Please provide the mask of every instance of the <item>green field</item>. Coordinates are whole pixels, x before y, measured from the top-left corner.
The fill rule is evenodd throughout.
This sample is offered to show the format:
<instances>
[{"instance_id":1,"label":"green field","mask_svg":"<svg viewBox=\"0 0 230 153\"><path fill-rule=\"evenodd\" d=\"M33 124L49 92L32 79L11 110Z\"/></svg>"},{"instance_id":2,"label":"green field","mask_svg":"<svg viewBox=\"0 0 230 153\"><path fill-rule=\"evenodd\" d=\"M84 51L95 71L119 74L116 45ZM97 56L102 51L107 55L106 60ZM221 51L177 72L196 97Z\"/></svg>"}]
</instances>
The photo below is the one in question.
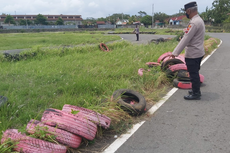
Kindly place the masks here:
<instances>
[{"instance_id":1,"label":"green field","mask_svg":"<svg viewBox=\"0 0 230 153\"><path fill-rule=\"evenodd\" d=\"M111 43L107 45L111 51L107 52L101 51L98 46L99 42L109 42L121 39L118 36L106 35L96 32L94 34L84 33L67 32L65 33L58 33L0 34L1 39L5 38L4 43L1 42L0 50L24 48L33 48L20 54L22 58L19 61L9 60L0 55L0 78L1 82L0 89L0 95L5 95L8 99L8 103L0 108L0 132L10 128L15 128L20 129L32 119L40 120L41 116L45 109L50 108L62 109L63 104L71 104L91 109L111 117L112 121L111 129L121 133L125 128L116 129L128 120L133 120L126 113L122 113L114 103L109 100L114 91L118 89L132 89L139 92L145 96L147 102L153 104L161 98L172 86L171 80L167 79L165 75L160 69L160 67L151 68L150 72L146 71L149 69L145 64L147 62L156 62L159 56L165 52L172 51L178 43L175 39L164 43L144 45L134 45L126 41L122 41ZM145 68L144 76L140 77L137 73L139 68ZM72 48L56 47L60 45L72 45ZM96 44L90 45L74 46L81 44ZM53 49L43 47L53 46ZM13 43L12 41L23 43Z\"/></svg>"}]
</instances>

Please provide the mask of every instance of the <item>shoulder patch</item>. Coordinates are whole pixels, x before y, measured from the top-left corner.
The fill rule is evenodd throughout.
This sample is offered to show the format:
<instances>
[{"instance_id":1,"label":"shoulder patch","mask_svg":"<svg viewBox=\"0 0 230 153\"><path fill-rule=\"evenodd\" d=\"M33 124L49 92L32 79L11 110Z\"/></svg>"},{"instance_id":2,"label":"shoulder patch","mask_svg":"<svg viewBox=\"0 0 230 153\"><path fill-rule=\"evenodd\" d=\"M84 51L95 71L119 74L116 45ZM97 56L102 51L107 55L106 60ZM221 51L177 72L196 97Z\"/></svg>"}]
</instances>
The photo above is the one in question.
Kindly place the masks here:
<instances>
[{"instance_id":1,"label":"shoulder patch","mask_svg":"<svg viewBox=\"0 0 230 153\"><path fill-rule=\"evenodd\" d=\"M189 25L188 26L185 30L184 28L184 32L187 34L191 28L193 26Z\"/></svg>"}]
</instances>

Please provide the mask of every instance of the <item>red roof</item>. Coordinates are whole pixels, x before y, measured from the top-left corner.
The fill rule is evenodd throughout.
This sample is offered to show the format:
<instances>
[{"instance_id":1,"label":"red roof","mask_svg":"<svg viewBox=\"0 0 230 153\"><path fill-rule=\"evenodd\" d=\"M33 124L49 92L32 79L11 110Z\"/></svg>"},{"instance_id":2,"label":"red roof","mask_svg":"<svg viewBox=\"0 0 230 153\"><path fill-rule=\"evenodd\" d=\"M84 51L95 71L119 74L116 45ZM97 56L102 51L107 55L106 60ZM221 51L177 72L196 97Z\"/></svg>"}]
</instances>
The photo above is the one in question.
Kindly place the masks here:
<instances>
[{"instance_id":1,"label":"red roof","mask_svg":"<svg viewBox=\"0 0 230 153\"><path fill-rule=\"evenodd\" d=\"M95 23L100 24L105 24L105 22L103 21L98 21Z\"/></svg>"},{"instance_id":2,"label":"red roof","mask_svg":"<svg viewBox=\"0 0 230 153\"><path fill-rule=\"evenodd\" d=\"M173 21L177 21L181 20L187 16L185 15L182 16L169 18L172 19Z\"/></svg>"}]
</instances>

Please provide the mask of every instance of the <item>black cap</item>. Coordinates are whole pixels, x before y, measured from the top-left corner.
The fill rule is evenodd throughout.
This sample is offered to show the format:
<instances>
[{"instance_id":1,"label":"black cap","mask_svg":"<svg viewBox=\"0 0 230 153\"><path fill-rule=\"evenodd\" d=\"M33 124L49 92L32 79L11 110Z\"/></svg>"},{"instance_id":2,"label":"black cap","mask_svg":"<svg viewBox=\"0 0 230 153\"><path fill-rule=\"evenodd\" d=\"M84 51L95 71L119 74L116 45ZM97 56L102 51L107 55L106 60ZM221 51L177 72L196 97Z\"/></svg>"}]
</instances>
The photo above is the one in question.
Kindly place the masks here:
<instances>
[{"instance_id":1,"label":"black cap","mask_svg":"<svg viewBox=\"0 0 230 153\"><path fill-rule=\"evenodd\" d=\"M197 6L197 3L195 2L191 2L184 5L184 11L185 11L189 8Z\"/></svg>"}]
</instances>

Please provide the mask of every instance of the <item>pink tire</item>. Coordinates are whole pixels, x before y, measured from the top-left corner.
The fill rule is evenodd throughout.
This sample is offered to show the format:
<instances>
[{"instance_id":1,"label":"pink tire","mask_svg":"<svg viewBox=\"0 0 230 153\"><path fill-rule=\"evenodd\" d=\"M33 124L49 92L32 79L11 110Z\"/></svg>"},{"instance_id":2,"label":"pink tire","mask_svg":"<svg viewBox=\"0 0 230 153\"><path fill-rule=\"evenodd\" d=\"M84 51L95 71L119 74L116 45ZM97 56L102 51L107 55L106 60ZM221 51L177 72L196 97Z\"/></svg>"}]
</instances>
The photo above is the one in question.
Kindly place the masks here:
<instances>
[{"instance_id":1,"label":"pink tire","mask_svg":"<svg viewBox=\"0 0 230 153\"><path fill-rule=\"evenodd\" d=\"M65 153L67 152L67 148L64 146L52 143L38 139L33 138L25 135L26 134L22 134L16 129L7 129L3 134L3 136L1 142L2 143L9 138L12 140L19 142L14 149L16 151L26 153L61 153Z\"/></svg>"},{"instance_id":2,"label":"pink tire","mask_svg":"<svg viewBox=\"0 0 230 153\"><path fill-rule=\"evenodd\" d=\"M176 72L180 70L187 70L187 68L186 64L177 64L170 66L166 71L166 75L169 76L174 76L175 72Z\"/></svg>"},{"instance_id":3,"label":"pink tire","mask_svg":"<svg viewBox=\"0 0 230 153\"><path fill-rule=\"evenodd\" d=\"M105 129L109 128L111 121L112 120L108 117L104 115L98 113L92 110L76 106L65 104L62 109L62 111L66 112L71 113L72 110L76 111L80 111L75 115L77 116L82 114L83 117L96 124L99 126L104 127Z\"/></svg>"},{"instance_id":4,"label":"pink tire","mask_svg":"<svg viewBox=\"0 0 230 153\"><path fill-rule=\"evenodd\" d=\"M145 69L142 68L138 69L138 74L139 76L143 76L143 72L144 70Z\"/></svg>"},{"instance_id":5,"label":"pink tire","mask_svg":"<svg viewBox=\"0 0 230 153\"><path fill-rule=\"evenodd\" d=\"M41 120L44 124L55 127L57 126L59 128L80 136L89 140L93 140L95 137L97 130L97 125L91 122L84 118L85 117L84 114L72 115L74 114L69 113L59 110L50 108L50 109L45 110L45 112L44 112Z\"/></svg>"},{"instance_id":6,"label":"pink tire","mask_svg":"<svg viewBox=\"0 0 230 153\"><path fill-rule=\"evenodd\" d=\"M56 136L56 141L57 141L62 144L74 148L78 148L80 146L82 139L81 137L73 134L69 132L56 128L46 125L45 126L42 122L35 120L30 120L30 121L27 125L27 132L31 134L35 133L36 129L39 128L39 130L44 130L49 133L54 134L52 135Z\"/></svg>"},{"instance_id":7,"label":"pink tire","mask_svg":"<svg viewBox=\"0 0 230 153\"><path fill-rule=\"evenodd\" d=\"M154 62L147 62L146 65L148 65L150 67L156 66L160 66L160 63Z\"/></svg>"},{"instance_id":8,"label":"pink tire","mask_svg":"<svg viewBox=\"0 0 230 153\"><path fill-rule=\"evenodd\" d=\"M178 56L174 58L180 60L184 63L185 63L185 57L181 55ZM166 56L168 57L164 58L163 62L168 61L166 60L175 59L170 57L171 56Z\"/></svg>"},{"instance_id":9,"label":"pink tire","mask_svg":"<svg viewBox=\"0 0 230 153\"><path fill-rule=\"evenodd\" d=\"M170 52L168 52L163 54L158 58L157 62L159 63L165 59L167 57L173 54Z\"/></svg>"}]
</instances>

